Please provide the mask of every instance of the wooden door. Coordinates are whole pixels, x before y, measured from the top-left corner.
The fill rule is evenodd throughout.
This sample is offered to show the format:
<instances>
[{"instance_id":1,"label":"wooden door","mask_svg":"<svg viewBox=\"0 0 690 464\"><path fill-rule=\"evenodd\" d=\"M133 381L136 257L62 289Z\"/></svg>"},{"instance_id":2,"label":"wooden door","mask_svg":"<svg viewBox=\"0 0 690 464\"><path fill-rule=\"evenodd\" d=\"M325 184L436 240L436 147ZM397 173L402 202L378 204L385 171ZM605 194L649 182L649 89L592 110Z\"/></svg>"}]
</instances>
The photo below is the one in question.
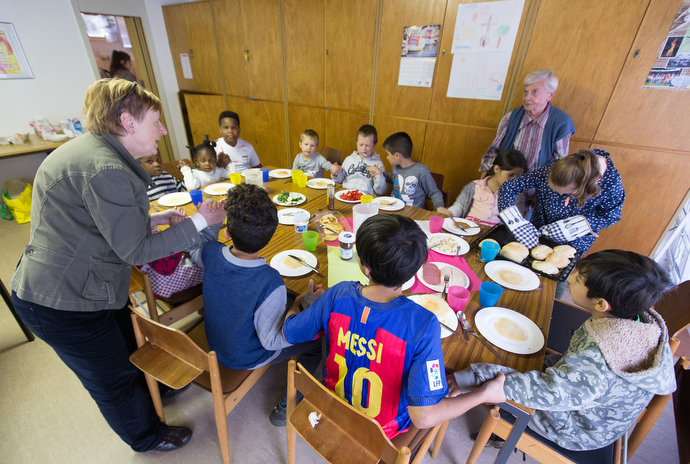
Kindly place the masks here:
<instances>
[{"instance_id":1,"label":"wooden door","mask_svg":"<svg viewBox=\"0 0 690 464\"><path fill-rule=\"evenodd\" d=\"M325 0L326 45L326 79L325 100L326 106L335 109L344 109L368 111L371 105L372 83L377 0Z\"/></svg>"},{"instance_id":2,"label":"wooden door","mask_svg":"<svg viewBox=\"0 0 690 464\"><path fill-rule=\"evenodd\" d=\"M284 98L283 63L282 56L280 5L280 0L242 0L242 14L246 47L248 51L248 75L251 98L283 102Z\"/></svg>"},{"instance_id":3,"label":"wooden door","mask_svg":"<svg viewBox=\"0 0 690 464\"><path fill-rule=\"evenodd\" d=\"M236 96L245 97L249 96L248 64L244 57L244 52L246 48L242 15L242 5L240 1L234 0L214 0L213 5L216 35L223 76L224 87L226 94Z\"/></svg>"},{"instance_id":4,"label":"wooden door","mask_svg":"<svg viewBox=\"0 0 690 464\"><path fill-rule=\"evenodd\" d=\"M324 16L325 12L325 0L283 0L284 14L285 46L286 52L286 72L288 103L324 107L325 78L325 59L326 53Z\"/></svg>"},{"instance_id":5,"label":"wooden door","mask_svg":"<svg viewBox=\"0 0 690 464\"><path fill-rule=\"evenodd\" d=\"M432 94L432 88L398 86L398 79L401 60L401 44L404 27L415 25L429 25L438 24L442 25L441 36L446 32L443 28L443 24L446 6L446 0L429 0L422 2L414 0L403 0L391 1L383 1L383 12L377 71L375 113L425 119L428 118Z\"/></svg>"},{"instance_id":6,"label":"wooden door","mask_svg":"<svg viewBox=\"0 0 690 464\"><path fill-rule=\"evenodd\" d=\"M167 5L162 7L166 29L173 59L176 77L179 89L183 91L197 91L198 88L194 78L186 79L183 74L181 59L180 54L189 54L190 47L187 32L187 26L184 3L175 5Z\"/></svg>"}]
</instances>

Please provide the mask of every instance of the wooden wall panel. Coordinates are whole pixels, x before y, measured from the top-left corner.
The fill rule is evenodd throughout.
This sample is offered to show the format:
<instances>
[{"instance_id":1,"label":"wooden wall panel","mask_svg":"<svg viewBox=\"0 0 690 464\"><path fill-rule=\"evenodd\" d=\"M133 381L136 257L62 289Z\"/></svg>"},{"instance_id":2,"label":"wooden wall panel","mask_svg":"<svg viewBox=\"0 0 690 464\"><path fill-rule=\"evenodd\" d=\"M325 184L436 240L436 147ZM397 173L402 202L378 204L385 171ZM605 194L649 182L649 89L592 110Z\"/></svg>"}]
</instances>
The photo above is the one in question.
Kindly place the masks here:
<instances>
[{"instance_id":1,"label":"wooden wall panel","mask_svg":"<svg viewBox=\"0 0 690 464\"><path fill-rule=\"evenodd\" d=\"M283 74L280 15L280 0L242 0L242 14L246 47L249 51L248 68L248 73L250 92L251 97L259 99L278 101L284 101Z\"/></svg>"},{"instance_id":2,"label":"wooden wall panel","mask_svg":"<svg viewBox=\"0 0 690 464\"><path fill-rule=\"evenodd\" d=\"M199 91L214 94L223 94L220 76L220 64L218 58L211 7L208 1L184 4L184 13L186 18L191 54L190 58L193 75Z\"/></svg>"},{"instance_id":3,"label":"wooden wall panel","mask_svg":"<svg viewBox=\"0 0 690 464\"><path fill-rule=\"evenodd\" d=\"M401 43L404 26L443 24L446 5L446 0L429 0L422 2L415 0L383 0L383 13L377 73L375 112L384 114L420 118L428 118L432 93L432 88L398 86L398 80L401 58ZM441 34L445 32L442 27Z\"/></svg>"},{"instance_id":4,"label":"wooden wall panel","mask_svg":"<svg viewBox=\"0 0 690 464\"><path fill-rule=\"evenodd\" d=\"M479 166L480 156L476 153L483 153L493 140L495 136L495 128L482 128L441 124L430 122L427 127L424 145L423 163L432 171L444 174L445 178L445 189L451 192L451 204L466 184L480 177Z\"/></svg>"},{"instance_id":5,"label":"wooden wall panel","mask_svg":"<svg viewBox=\"0 0 690 464\"><path fill-rule=\"evenodd\" d=\"M682 129L690 116L690 92L660 89L642 88L647 76L659 53L660 48L682 3L677 0L652 0L634 43L629 51L627 61L603 118L600 128L596 135L597 140L631 145L689 151L690 141L690 131ZM632 58L636 50L641 50L638 58ZM689 162L686 156L685 166Z\"/></svg>"},{"instance_id":6,"label":"wooden wall panel","mask_svg":"<svg viewBox=\"0 0 690 464\"><path fill-rule=\"evenodd\" d=\"M512 107L522 106L522 82L527 74L536 69L553 69L559 79L559 87L552 102L555 106L567 112L574 121L578 138L593 138L622 68L626 57L645 12L649 0L619 0L613 1L583 0L575 2L568 0L550 0L541 2L536 22L518 84L519 88Z\"/></svg>"},{"instance_id":7,"label":"wooden wall panel","mask_svg":"<svg viewBox=\"0 0 690 464\"><path fill-rule=\"evenodd\" d=\"M325 110L325 139L324 144L332 148L340 149L343 154L343 160L356 150L356 132L362 125L367 124L369 119L367 113L338 111L336 110ZM380 145L376 145L376 152L381 153Z\"/></svg>"},{"instance_id":8,"label":"wooden wall panel","mask_svg":"<svg viewBox=\"0 0 690 464\"><path fill-rule=\"evenodd\" d=\"M185 11L184 5L170 5L162 7L166 29L170 46L179 89L181 90L194 91L198 90L194 79L185 79L183 75L181 63L180 54L185 53L189 53L190 48L187 30Z\"/></svg>"},{"instance_id":9,"label":"wooden wall panel","mask_svg":"<svg viewBox=\"0 0 690 464\"><path fill-rule=\"evenodd\" d=\"M679 166L688 166L688 155L657 152L641 149L625 148L597 143L596 147L610 152L613 163L621 175L626 193L626 198L623 208L622 220L610 228L602 231L592 247L591 252L611 248L630 250L647 256L651 251L681 202L690 188L690 178L685 169L678 169Z\"/></svg>"},{"instance_id":10,"label":"wooden wall panel","mask_svg":"<svg viewBox=\"0 0 690 464\"><path fill-rule=\"evenodd\" d=\"M285 34L287 86L288 99L289 103L324 106L325 78L325 24L323 20L325 13L325 5L324 0L284 0L283 4L284 12L284 24Z\"/></svg>"},{"instance_id":11,"label":"wooden wall panel","mask_svg":"<svg viewBox=\"0 0 690 464\"><path fill-rule=\"evenodd\" d=\"M368 111L370 107L373 68L374 46L376 26L376 0L326 0L325 22L328 26L326 30L326 83L325 98L326 106L338 109L344 109Z\"/></svg>"},{"instance_id":12,"label":"wooden wall panel","mask_svg":"<svg viewBox=\"0 0 690 464\"><path fill-rule=\"evenodd\" d=\"M305 130L310 129L315 130L319 136L319 144L317 151L318 153L323 146L331 146L326 144L325 129L325 110L321 108L306 107L297 105L289 105L288 110L289 134L290 141L289 166L291 167L294 159L297 154L301 152L299 145L300 134Z\"/></svg>"},{"instance_id":13,"label":"wooden wall panel","mask_svg":"<svg viewBox=\"0 0 690 464\"><path fill-rule=\"evenodd\" d=\"M252 138L247 140L251 142L260 158L262 164L268 166L285 166L289 160L286 151L285 118L284 107L283 103L250 100L249 104L251 111L251 132Z\"/></svg>"},{"instance_id":14,"label":"wooden wall panel","mask_svg":"<svg viewBox=\"0 0 690 464\"><path fill-rule=\"evenodd\" d=\"M377 147L377 151L380 155L383 162L386 167L386 172L392 172L392 167L387 159L385 150L382 145L385 139L394 133L404 131L411 137L413 144L412 160L424 163L423 158L423 151L427 125L427 121L421 121L378 115L374 117L374 124L377 129L379 138L379 143Z\"/></svg>"},{"instance_id":15,"label":"wooden wall panel","mask_svg":"<svg viewBox=\"0 0 690 464\"><path fill-rule=\"evenodd\" d=\"M506 87L503 93L501 101L450 98L446 98L453 57L451 53L453 35L459 3L474 3L474 0L448 0L442 34L440 50L433 86L433 94L429 119L436 121L449 122L496 128L502 115L503 101L507 98L509 93L508 84L515 65L519 41L524 29L526 14L533 0L526 0L510 65L508 69L505 83ZM465 80L469 86L477 79L479 75L467 75ZM482 152L490 145L490 141Z\"/></svg>"},{"instance_id":16,"label":"wooden wall panel","mask_svg":"<svg viewBox=\"0 0 690 464\"><path fill-rule=\"evenodd\" d=\"M216 95L186 94L184 97L193 137L193 142L195 146L203 142L204 135L209 135L209 140L215 140L220 136L219 132L218 115L225 109L223 96ZM181 150L184 156L189 156L189 151Z\"/></svg>"},{"instance_id":17,"label":"wooden wall panel","mask_svg":"<svg viewBox=\"0 0 690 464\"><path fill-rule=\"evenodd\" d=\"M249 96L248 65L244 58L245 42L242 14L242 7L241 2L234 0L214 0L213 7L215 18L217 43L221 62L226 93L230 95L245 97Z\"/></svg>"}]
</instances>

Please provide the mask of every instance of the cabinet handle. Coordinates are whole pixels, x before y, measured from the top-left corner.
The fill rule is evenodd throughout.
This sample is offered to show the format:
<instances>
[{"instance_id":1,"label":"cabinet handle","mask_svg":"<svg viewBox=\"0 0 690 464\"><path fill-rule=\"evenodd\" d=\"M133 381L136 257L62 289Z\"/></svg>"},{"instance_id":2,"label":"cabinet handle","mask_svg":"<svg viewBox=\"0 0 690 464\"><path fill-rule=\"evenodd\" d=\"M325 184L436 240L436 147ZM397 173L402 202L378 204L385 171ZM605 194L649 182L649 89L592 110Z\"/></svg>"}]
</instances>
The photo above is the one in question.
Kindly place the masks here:
<instances>
[{"instance_id":1,"label":"cabinet handle","mask_svg":"<svg viewBox=\"0 0 690 464\"><path fill-rule=\"evenodd\" d=\"M189 57L192 58L193 56L193 49L190 49L189 52Z\"/></svg>"},{"instance_id":2,"label":"cabinet handle","mask_svg":"<svg viewBox=\"0 0 690 464\"><path fill-rule=\"evenodd\" d=\"M249 56L249 50L247 49L245 50L244 51L244 57L245 61L248 61L249 57L248 54Z\"/></svg>"}]
</instances>

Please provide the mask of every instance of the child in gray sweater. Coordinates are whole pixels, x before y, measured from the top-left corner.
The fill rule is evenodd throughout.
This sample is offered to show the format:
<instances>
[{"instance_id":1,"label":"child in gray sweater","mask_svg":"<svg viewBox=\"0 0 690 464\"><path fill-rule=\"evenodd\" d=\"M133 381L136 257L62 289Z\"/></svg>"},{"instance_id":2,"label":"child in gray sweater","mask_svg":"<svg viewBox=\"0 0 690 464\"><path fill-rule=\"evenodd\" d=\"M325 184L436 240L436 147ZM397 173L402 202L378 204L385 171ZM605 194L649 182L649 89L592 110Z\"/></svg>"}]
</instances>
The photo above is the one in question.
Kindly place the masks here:
<instances>
[{"instance_id":1,"label":"child in gray sweater","mask_svg":"<svg viewBox=\"0 0 690 464\"><path fill-rule=\"evenodd\" d=\"M315 153L319 143L319 137L315 130L307 129L300 136L300 140L299 145L302 152L295 157L292 168L294 170L302 170L303 173L311 177L322 178L324 168L330 170L333 175L339 174L342 168L337 164L331 163L323 157L320 153Z\"/></svg>"}]
</instances>

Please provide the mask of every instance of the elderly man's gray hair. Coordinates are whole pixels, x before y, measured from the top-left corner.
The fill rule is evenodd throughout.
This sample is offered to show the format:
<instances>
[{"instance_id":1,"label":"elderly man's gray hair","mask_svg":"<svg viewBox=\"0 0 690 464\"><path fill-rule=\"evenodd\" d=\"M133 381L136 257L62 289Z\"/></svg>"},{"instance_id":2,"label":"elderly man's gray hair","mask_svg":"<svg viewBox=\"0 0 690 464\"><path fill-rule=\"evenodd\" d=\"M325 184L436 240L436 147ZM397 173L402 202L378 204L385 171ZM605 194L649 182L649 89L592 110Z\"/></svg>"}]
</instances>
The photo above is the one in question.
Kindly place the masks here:
<instances>
[{"instance_id":1,"label":"elderly man's gray hair","mask_svg":"<svg viewBox=\"0 0 690 464\"><path fill-rule=\"evenodd\" d=\"M558 86L558 79L553 71L544 69L539 69L530 73L525 77L524 82L524 86L530 85L542 80L544 80L544 87L546 91L550 93L555 92Z\"/></svg>"}]
</instances>

